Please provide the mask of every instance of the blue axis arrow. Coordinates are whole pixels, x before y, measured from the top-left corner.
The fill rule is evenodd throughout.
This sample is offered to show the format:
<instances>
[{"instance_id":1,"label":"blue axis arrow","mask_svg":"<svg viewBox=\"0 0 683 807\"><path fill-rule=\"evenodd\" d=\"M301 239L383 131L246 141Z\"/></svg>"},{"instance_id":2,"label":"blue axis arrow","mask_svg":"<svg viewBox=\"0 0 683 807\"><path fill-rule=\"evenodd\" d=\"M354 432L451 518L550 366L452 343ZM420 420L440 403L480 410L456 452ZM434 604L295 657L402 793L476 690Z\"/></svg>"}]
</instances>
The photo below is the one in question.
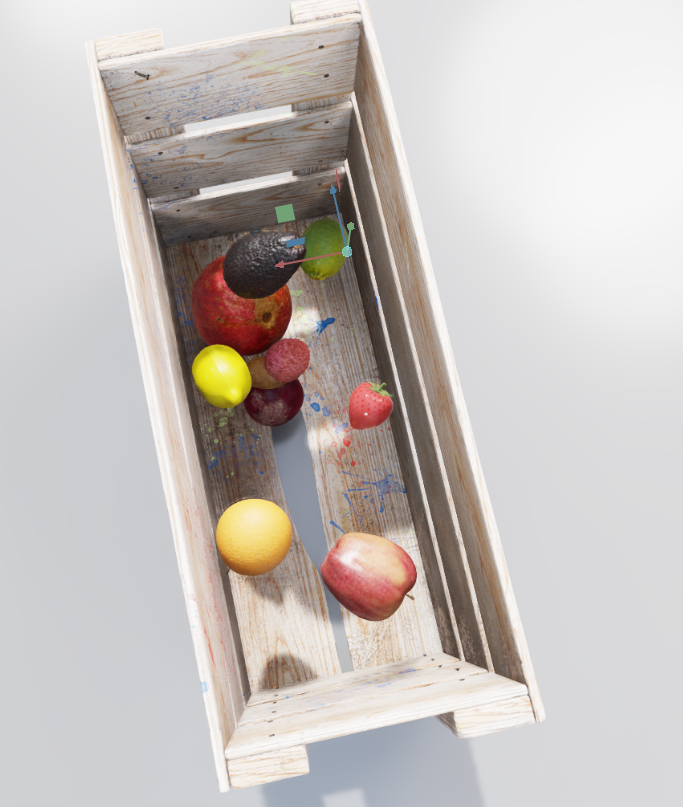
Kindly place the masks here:
<instances>
[{"instance_id":1,"label":"blue axis arrow","mask_svg":"<svg viewBox=\"0 0 683 807\"><path fill-rule=\"evenodd\" d=\"M336 197L337 190L331 182L330 192L333 196L334 201L339 221L340 227L342 233L344 245L346 248L347 244L341 218L340 213L337 202Z\"/></svg>"}]
</instances>

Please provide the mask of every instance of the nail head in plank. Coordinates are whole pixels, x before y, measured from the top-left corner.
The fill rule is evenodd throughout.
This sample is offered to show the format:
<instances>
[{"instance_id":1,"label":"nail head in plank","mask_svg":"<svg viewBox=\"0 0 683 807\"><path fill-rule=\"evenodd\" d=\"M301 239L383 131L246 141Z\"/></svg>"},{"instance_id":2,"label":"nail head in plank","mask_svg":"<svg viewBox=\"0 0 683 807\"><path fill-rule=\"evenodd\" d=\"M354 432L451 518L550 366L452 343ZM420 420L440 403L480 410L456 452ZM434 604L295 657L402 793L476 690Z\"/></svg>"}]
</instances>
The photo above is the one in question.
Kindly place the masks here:
<instances>
[{"instance_id":1,"label":"nail head in plank","mask_svg":"<svg viewBox=\"0 0 683 807\"><path fill-rule=\"evenodd\" d=\"M138 170L147 197L156 197L177 189L197 189L280 173L313 163L325 164L332 163L341 164L345 158L352 104L348 102L322 111L297 112L164 138L158 138L130 147L131 157Z\"/></svg>"},{"instance_id":2,"label":"nail head in plank","mask_svg":"<svg viewBox=\"0 0 683 807\"><path fill-rule=\"evenodd\" d=\"M107 60L101 63L102 76L124 133L218 118L249 111L348 93L353 89L360 24L360 15L350 15L332 20L285 27L254 34L136 56ZM149 81L137 74L150 75Z\"/></svg>"}]
</instances>

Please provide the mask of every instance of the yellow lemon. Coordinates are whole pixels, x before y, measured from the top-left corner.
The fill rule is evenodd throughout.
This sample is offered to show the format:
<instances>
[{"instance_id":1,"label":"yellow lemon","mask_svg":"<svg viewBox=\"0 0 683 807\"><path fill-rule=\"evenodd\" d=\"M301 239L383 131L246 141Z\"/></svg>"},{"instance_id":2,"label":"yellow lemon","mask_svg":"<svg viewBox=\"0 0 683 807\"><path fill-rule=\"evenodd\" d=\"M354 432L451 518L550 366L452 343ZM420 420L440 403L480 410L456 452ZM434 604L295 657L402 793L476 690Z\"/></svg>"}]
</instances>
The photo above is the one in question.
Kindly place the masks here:
<instances>
[{"instance_id":1,"label":"yellow lemon","mask_svg":"<svg viewBox=\"0 0 683 807\"><path fill-rule=\"evenodd\" d=\"M204 398L211 404L220 408L232 408L244 401L251 389L251 376L246 363L238 352L227 346L216 344L204 348L196 357L192 366L192 375L197 386Z\"/></svg>"},{"instance_id":2,"label":"yellow lemon","mask_svg":"<svg viewBox=\"0 0 683 807\"><path fill-rule=\"evenodd\" d=\"M292 535L292 527L289 518L281 508L272 502L261 499L248 499L237 502L225 510L217 525L216 538L218 550L225 564L233 571L239 574L252 576L260 575L272 570L283 561L291 545Z\"/></svg>"}]
</instances>

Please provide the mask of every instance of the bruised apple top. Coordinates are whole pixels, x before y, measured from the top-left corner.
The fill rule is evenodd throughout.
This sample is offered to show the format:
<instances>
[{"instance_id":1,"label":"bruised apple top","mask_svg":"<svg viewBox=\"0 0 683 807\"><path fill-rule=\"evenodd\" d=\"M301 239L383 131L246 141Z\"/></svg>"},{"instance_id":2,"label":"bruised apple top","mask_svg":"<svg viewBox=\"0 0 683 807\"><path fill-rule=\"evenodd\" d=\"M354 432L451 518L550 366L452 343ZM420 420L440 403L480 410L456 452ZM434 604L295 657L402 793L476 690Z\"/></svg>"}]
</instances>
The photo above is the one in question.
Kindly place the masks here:
<instances>
[{"instance_id":1,"label":"bruised apple top","mask_svg":"<svg viewBox=\"0 0 683 807\"><path fill-rule=\"evenodd\" d=\"M327 555L321 566L321 575L326 585L338 601L356 616L371 621L379 621L390 617L400 606L404 597L416 583L416 568L409 554L398 545L383 537L362 533L346 533Z\"/></svg>"},{"instance_id":2,"label":"bruised apple top","mask_svg":"<svg viewBox=\"0 0 683 807\"><path fill-rule=\"evenodd\" d=\"M270 296L256 299L247 299L234 294L225 282L223 274L223 255L209 264L197 278L192 289L191 301L194 323L201 337L209 344L220 344L229 346L243 356L261 353L282 338L288 326L292 312L292 304L289 290L286 285Z\"/></svg>"}]
</instances>

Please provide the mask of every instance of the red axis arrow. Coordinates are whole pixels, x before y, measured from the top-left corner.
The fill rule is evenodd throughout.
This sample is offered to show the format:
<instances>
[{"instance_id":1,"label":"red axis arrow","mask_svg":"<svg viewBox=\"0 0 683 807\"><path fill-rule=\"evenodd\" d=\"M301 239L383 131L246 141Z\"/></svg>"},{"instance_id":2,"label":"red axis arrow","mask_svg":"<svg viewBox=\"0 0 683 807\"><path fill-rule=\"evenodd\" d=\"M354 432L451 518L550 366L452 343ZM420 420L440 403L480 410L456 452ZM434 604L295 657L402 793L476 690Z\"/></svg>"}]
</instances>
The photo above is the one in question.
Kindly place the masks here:
<instances>
[{"instance_id":1,"label":"red axis arrow","mask_svg":"<svg viewBox=\"0 0 683 807\"><path fill-rule=\"evenodd\" d=\"M343 254L341 251L336 253L331 253L327 255L318 256L302 259L298 261L293 261L287 262L281 261L275 265L278 268L282 268L287 265L295 263L298 263L311 260Z\"/></svg>"}]
</instances>

